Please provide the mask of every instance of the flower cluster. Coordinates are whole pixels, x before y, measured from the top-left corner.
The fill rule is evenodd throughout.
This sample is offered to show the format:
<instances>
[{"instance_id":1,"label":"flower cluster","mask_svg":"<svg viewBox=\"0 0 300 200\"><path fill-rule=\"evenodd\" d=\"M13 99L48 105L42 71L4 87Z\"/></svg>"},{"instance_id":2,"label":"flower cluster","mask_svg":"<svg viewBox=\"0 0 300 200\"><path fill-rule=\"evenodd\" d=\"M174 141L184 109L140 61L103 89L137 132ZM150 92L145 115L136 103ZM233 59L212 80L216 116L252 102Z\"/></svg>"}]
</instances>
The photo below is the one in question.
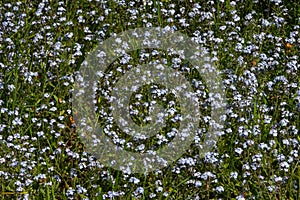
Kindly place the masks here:
<instances>
[{"instance_id":1,"label":"flower cluster","mask_svg":"<svg viewBox=\"0 0 300 200\"><path fill-rule=\"evenodd\" d=\"M213 0L200 2L194 0L184 1L128 1L118 0L58 1L44 0L39 2L33 1L16 1L0 3L0 186L0 196L7 198L29 199L34 198L45 199L49 198L62 199L111 199L115 198L128 199L231 199L294 199L299 192L299 116L300 104L299 71L300 40L299 36L300 18L298 1L271 0L265 5L265 1L221 0ZM142 135L131 137L122 132L112 117L110 104L113 100L112 91L119 78L137 66L151 62L161 66L170 67L182 73L190 83L200 103L201 117L199 127L193 143L183 156L166 168L146 174L132 174L130 165L124 167L123 171L117 171L105 166L86 149L76 131L76 123L74 119L78 113L72 111L72 98L75 75L87 55L99 44L124 30L140 27L157 27L161 27L169 31L179 31L189 36L197 44L202 46L203 55L211 54L210 60L222 73L222 81L227 100L227 105L223 125L213 123L210 109L217 97L209 94L206 78L192 69L204 66L191 66L176 50L164 51L157 49L145 49L123 54L109 66L98 85L97 113L105 132L116 145L129 151L142 152L157 150L171 141L178 132L182 118L180 111L180 104L174 95L162 86L150 85L137 89L132 96L128 111L133 121L140 125L146 124L154 120L158 123L167 122L167 126L154 137L147 139ZM217 134L220 138L209 152L201 155L202 142L209 131L210 124L222 128ZM159 104L163 105L167 112L158 114L156 120L147 115Z\"/></svg>"}]
</instances>

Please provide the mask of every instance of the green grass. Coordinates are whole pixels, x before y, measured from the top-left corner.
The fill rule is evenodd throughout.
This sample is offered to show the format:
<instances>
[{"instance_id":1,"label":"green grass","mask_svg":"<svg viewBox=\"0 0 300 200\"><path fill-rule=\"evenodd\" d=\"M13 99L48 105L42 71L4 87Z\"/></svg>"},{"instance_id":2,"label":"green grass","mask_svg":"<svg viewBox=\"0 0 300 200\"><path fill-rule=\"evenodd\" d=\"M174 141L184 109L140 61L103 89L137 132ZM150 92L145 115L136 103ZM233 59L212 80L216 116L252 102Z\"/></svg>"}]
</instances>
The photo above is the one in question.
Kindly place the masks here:
<instances>
[{"instance_id":1,"label":"green grass","mask_svg":"<svg viewBox=\"0 0 300 200\"><path fill-rule=\"evenodd\" d=\"M261 1L257 4L251 1L238 2L234 5L227 0L223 3L215 0L213 5L207 1L153 1L152 5L145 5L137 0L131 7L129 1L122 5L118 5L117 1L106 1L102 3L95 1L65 1L61 6L59 1L49 0L40 15L36 15L40 3L24 0L0 2L0 135L4 141L0 145L0 199L21 199L27 197L31 199L104 199L103 195L113 192L121 192L120 196L113 199L149 199L152 193L156 195L154 199L200 199L235 199L239 196L249 199L286 199L295 200L300 198L300 174L298 156L300 138L297 132L300 128L299 103L299 54L300 46L298 33L291 35L292 31L299 31L300 8L297 1L285 1L278 5L270 1ZM127 174L102 165L91 156L77 133L73 118L77 114L72 112L71 91L73 87L72 77L86 57L100 42L110 37L113 33L117 34L129 29L150 26L175 26L181 32L191 37L198 31L205 47L218 59L214 64L222 73L229 112L224 127L224 134L219 140L216 148L211 151L215 156L215 161L211 162L199 157L199 144L193 144L181 158L194 158L195 165L180 164L180 160L161 170L144 174ZM157 50L159 54L142 61L141 54L151 50L130 52L132 59L129 64L136 65L150 61L167 59L171 63L173 56L168 56L163 50ZM205 96L207 89L203 82L203 93L200 99L204 106L199 108L204 115L210 115L210 106ZM273 16L282 17L285 21L280 27L275 24L264 27L260 19L275 20ZM122 75L114 70L119 66L128 67L117 60L108 68L115 73L115 79ZM134 141L115 126L117 134L128 141L135 142L132 151L141 141ZM268 83L275 80L279 75L287 78L288 84L278 81L269 90ZM186 73L187 80L203 80L200 74ZM154 137L146 141L146 148L155 147L158 139ZM170 122L160 134L164 135L170 129L179 125ZM97 103L99 107L107 107L108 103L100 96ZM244 47L254 48L249 52L236 49L237 43ZM214 175L206 179L195 175L209 172ZM234 20L235 10L240 19L232 25L228 23ZM145 189L143 194L133 194L138 187ZM134 121L141 124L142 116L133 116ZM266 36L261 41L253 37L262 33ZM285 160L290 165L285 170L281 166ZM201 120L203 132L207 131L207 125ZM252 19L245 19L246 15L254 11ZM186 20L189 26L182 26L181 18ZM277 136L269 134L271 129L277 130ZM138 183L131 183L130 177L139 179ZM16 118L20 118L23 124L15 125ZM230 177L232 172L239 173L236 179ZM144 107L135 107L143 113L147 113ZM244 129L248 134L242 136L238 130ZM215 191L218 186L223 186L224 192ZM34 72L28 82L26 73ZM167 15L169 9L174 9L174 15ZM149 86L142 88L139 92L149 91ZM274 60L261 58L261 53ZM240 155L235 152L237 148L243 149ZM255 162L255 155L261 155L260 160ZM134 8L138 11L136 15L130 13ZM274 177L281 177L282 181L274 181ZM22 191L18 191L18 183L22 184ZM260 134L255 134L254 127L260 130ZM282 160L277 159L280 154L286 157ZM73 195L69 194L71 188L76 190ZM144 101L148 101L151 97L145 95ZM77 187L83 187L86 191L81 192ZM243 58L243 63L239 64L238 58ZM250 85L245 84L245 80L251 80ZM264 122L269 115L271 122ZM267 144L269 148L263 148L261 144ZM198 187L192 182L200 181ZM196 12L197 2L201 7ZM226 30L219 29L226 24ZM70 33L74 35L70 38L66 37ZM216 38L223 39L218 44ZM268 187L276 187L272 192ZM196 16L189 15L192 10ZM209 12L208 18L202 17ZM166 103L160 102L163 106L167 107ZM285 126L283 119L289 122ZM248 77L255 76L255 81ZM170 94L167 99L174 99ZM267 38L268 34L275 38ZM228 85L225 80L232 81ZM59 7L65 8L59 12ZM81 50L76 50L80 44ZM14 90L8 89L14 85ZM175 105L180 110L181 105ZM272 65L273 60L278 63ZM295 41L288 40L294 37ZM212 30L213 36L209 35Z\"/></svg>"}]
</instances>

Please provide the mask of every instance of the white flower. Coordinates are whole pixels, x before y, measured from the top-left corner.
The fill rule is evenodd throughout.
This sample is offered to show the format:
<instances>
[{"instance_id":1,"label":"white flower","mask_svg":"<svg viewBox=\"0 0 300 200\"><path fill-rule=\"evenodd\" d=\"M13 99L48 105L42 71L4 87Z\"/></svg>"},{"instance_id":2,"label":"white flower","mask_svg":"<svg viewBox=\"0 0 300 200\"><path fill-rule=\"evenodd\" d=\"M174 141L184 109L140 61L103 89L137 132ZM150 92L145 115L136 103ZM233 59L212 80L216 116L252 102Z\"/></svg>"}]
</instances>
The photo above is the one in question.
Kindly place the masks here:
<instances>
[{"instance_id":1,"label":"white flower","mask_svg":"<svg viewBox=\"0 0 300 200\"><path fill-rule=\"evenodd\" d=\"M235 152L240 155L243 151L243 149L242 149L238 147L238 148L235 149Z\"/></svg>"},{"instance_id":2,"label":"white flower","mask_svg":"<svg viewBox=\"0 0 300 200\"><path fill-rule=\"evenodd\" d=\"M12 84L9 84L11 85L8 85L8 89L11 93L15 88L16 87Z\"/></svg>"},{"instance_id":3,"label":"white flower","mask_svg":"<svg viewBox=\"0 0 300 200\"><path fill-rule=\"evenodd\" d=\"M222 186L218 186L216 189L217 192L220 193L224 192L224 188Z\"/></svg>"},{"instance_id":4,"label":"white flower","mask_svg":"<svg viewBox=\"0 0 300 200\"><path fill-rule=\"evenodd\" d=\"M23 123L21 118L17 117L12 121L13 125L22 125Z\"/></svg>"}]
</instances>

